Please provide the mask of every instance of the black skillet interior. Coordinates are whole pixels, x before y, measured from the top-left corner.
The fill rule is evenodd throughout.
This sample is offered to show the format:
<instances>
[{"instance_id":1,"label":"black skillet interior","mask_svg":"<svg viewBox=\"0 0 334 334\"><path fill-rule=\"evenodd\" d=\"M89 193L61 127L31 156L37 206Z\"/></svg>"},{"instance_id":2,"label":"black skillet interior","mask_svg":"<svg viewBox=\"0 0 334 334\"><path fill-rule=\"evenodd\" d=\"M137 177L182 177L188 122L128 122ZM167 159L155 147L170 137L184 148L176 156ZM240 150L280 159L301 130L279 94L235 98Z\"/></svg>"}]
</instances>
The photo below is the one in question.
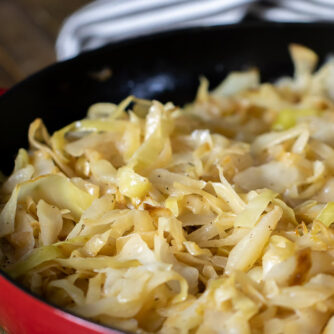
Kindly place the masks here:
<instances>
[{"instance_id":1,"label":"black skillet interior","mask_svg":"<svg viewBox=\"0 0 334 334\"><path fill-rule=\"evenodd\" d=\"M37 117L41 117L51 132L56 129L84 116L88 106L95 102L113 101L118 102L130 94L134 94L138 97L166 101L172 100L178 104L182 104L193 99L198 83L199 75L205 75L210 81L212 86L218 84L227 72L255 66L261 69L262 80L271 80L285 74L292 72L292 65L288 53L288 44L292 42L301 43L312 48L323 57L334 50L334 25L326 24L287 24L249 23L240 25L205 28L198 28L166 33L132 40L104 47L96 51L89 52L69 61L52 66L34 75L12 89L0 99L0 109L3 116L0 129L1 170L8 174L13 166L13 160L18 148L27 145L26 137L29 123ZM104 81L97 80L93 74L106 68L112 69L112 76Z\"/></svg>"}]
</instances>

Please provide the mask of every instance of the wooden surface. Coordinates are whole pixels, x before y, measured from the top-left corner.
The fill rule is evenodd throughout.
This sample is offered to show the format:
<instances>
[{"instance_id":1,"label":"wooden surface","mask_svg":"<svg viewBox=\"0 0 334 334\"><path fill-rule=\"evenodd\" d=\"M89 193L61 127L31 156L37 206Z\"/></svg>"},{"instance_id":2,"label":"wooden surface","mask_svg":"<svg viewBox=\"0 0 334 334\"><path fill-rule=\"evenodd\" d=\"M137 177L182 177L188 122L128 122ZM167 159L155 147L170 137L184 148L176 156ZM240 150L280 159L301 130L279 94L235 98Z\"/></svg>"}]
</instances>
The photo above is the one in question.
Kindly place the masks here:
<instances>
[{"instance_id":1,"label":"wooden surface","mask_svg":"<svg viewBox=\"0 0 334 334\"><path fill-rule=\"evenodd\" d=\"M55 62L54 44L59 30L64 19L77 9L92 0L0 0L0 87L8 88L25 77L50 64Z\"/></svg>"}]
</instances>

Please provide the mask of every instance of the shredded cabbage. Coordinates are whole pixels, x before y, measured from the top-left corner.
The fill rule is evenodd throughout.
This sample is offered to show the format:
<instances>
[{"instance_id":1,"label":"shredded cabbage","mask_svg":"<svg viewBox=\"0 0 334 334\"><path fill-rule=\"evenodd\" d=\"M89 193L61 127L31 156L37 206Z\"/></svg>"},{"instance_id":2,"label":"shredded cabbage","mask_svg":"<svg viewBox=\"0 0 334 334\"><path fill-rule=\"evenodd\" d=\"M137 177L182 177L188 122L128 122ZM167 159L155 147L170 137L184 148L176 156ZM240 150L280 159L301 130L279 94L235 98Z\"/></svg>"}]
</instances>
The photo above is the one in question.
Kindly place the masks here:
<instances>
[{"instance_id":1,"label":"shredded cabbage","mask_svg":"<svg viewBox=\"0 0 334 334\"><path fill-rule=\"evenodd\" d=\"M261 84L257 70L232 73L210 93L208 80L202 77L195 101L183 108L174 105L128 97L119 104L99 103L89 107L87 118L71 123L50 136L39 118L31 124L28 135L30 150L19 149L12 175L2 182L0 194L0 265L10 276L41 297L84 317L129 332L171 334L257 333L274 334L291 333L328 334L334 331L334 159L334 61L330 60L314 73L317 57L313 51L298 45L291 45L290 50L295 68L294 78L282 78L273 84Z\"/></svg>"},{"instance_id":2,"label":"shredded cabbage","mask_svg":"<svg viewBox=\"0 0 334 334\"><path fill-rule=\"evenodd\" d=\"M299 109L293 110L285 109L280 111L276 120L274 124L273 125L273 129L276 130L283 130L288 129L296 125L297 121L301 118L311 116L316 116L319 114L319 110L315 110Z\"/></svg>"},{"instance_id":3,"label":"shredded cabbage","mask_svg":"<svg viewBox=\"0 0 334 334\"><path fill-rule=\"evenodd\" d=\"M318 220L324 224L324 225L329 226L334 222L334 202L328 202L324 208L321 211L316 218Z\"/></svg>"}]
</instances>

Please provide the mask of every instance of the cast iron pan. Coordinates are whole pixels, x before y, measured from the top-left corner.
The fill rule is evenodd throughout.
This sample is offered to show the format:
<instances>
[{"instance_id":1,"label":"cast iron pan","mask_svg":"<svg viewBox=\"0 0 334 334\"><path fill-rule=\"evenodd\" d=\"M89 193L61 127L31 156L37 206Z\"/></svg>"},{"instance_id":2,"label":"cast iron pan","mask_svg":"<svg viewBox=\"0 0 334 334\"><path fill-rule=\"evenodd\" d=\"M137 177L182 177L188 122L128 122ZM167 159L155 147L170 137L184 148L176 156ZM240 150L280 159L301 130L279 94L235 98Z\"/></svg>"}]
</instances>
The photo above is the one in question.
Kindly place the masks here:
<instances>
[{"instance_id":1,"label":"cast iron pan","mask_svg":"<svg viewBox=\"0 0 334 334\"><path fill-rule=\"evenodd\" d=\"M192 100L196 91L199 76L204 75L209 79L212 87L218 84L230 70L240 70L255 66L260 69L262 80L272 80L286 74L292 74L292 65L288 52L288 43L300 43L313 49L319 54L321 60L334 51L334 24L298 24L250 23L239 25L189 29L165 33L114 44L83 54L76 58L65 62L56 64L30 77L13 88L0 98L1 121L0 134L1 170L8 174L13 167L14 158L18 148L27 146L27 132L29 124L37 117L41 117L45 122L50 132L86 115L87 109L92 103L110 101L117 103L130 94L143 98L160 100L164 102L171 100L181 105ZM94 74L106 68L110 69L113 75L105 81L97 80ZM9 279L4 273L0 273L3 279Z\"/></svg>"}]
</instances>

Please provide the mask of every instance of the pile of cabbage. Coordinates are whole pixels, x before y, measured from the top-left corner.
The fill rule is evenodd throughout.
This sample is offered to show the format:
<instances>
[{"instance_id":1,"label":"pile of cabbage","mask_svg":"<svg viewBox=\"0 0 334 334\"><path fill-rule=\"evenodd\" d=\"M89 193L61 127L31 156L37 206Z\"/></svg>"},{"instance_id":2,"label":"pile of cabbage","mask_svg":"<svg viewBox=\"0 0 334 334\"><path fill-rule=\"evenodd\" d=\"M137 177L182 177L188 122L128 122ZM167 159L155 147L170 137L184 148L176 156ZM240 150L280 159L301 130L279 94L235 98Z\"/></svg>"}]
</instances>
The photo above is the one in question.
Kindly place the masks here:
<instances>
[{"instance_id":1,"label":"pile of cabbage","mask_svg":"<svg viewBox=\"0 0 334 334\"><path fill-rule=\"evenodd\" d=\"M260 84L258 71L233 72L215 89L209 93L207 80L203 77L194 102L181 108L169 103L165 104L129 97L119 104L99 103L91 107L86 118L68 125L50 136L40 119L34 120L29 129L30 150L19 149L13 173L1 183L0 260L2 269L32 291L49 301L86 318L130 332L172 334L325 333L334 333L334 230L331 225L334 221L334 60L330 59L316 72L317 56L313 51L298 45L291 45L290 50L295 69L294 77L280 79L274 84Z\"/></svg>"}]
</instances>

